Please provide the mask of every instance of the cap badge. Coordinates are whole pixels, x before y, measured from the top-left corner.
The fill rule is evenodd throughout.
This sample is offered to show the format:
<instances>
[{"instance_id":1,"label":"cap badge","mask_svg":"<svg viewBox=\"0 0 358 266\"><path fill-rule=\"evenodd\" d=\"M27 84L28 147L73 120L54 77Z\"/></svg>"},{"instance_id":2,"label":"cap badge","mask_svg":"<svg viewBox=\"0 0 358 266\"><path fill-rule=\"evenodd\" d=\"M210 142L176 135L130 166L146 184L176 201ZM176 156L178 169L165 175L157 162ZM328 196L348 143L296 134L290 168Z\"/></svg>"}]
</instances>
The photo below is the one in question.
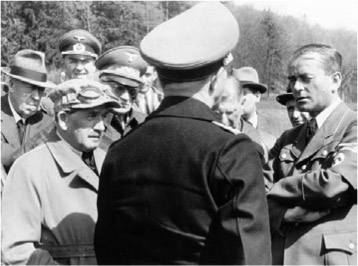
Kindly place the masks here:
<instances>
[{"instance_id":1,"label":"cap badge","mask_svg":"<svg viewBox=\"0 0 358 266\"><path fill-rule=\"evenodd\" d=\"M82 43L78 43L73 46L73 50L79 52L83 52L85 51L85 47Z\"/></svg>"},{"instance_id":2,"label":"cap badge","mask_svg":"<svg viewBox=\"0 0 358 266\"><path fill-rule=\"evenodd\" d=\"M126 52L128 53L124 53L127 55L128 59L128 63L132 63L138 56L137 54L130 53Z\"/></svg>"}]
</instances>

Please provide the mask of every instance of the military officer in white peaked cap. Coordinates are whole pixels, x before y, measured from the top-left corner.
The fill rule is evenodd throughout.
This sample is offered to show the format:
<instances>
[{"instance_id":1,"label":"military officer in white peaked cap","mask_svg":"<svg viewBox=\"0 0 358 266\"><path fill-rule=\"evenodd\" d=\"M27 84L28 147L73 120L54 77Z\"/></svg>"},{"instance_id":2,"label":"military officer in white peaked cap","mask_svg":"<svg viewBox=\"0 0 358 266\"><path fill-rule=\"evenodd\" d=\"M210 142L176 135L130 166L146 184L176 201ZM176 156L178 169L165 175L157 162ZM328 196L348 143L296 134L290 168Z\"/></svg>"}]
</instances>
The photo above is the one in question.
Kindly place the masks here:
<instances>
[{"instance_id":1,"label":"military officer in white peaked cap","mask_svg":"<svg viewBox=\"0 0 358 266\"><path fill-rule=\"evenodd\" d=\"M159 79L163 86L164 98L158 109L149 115L145 122L110 147L102 169L97 206L99 214L95 232L95 251L99 264L271 264L268 212L260 159L251 140L245 135L220 124L211 108L223 89L222 85L227 77L228 56L237 43L239 36L238 24L231 12L219 2L207 2L198 4L190 9L154 28L141 42L140 49L143 58L158 71Z\"/></svg>"}]
</instances>

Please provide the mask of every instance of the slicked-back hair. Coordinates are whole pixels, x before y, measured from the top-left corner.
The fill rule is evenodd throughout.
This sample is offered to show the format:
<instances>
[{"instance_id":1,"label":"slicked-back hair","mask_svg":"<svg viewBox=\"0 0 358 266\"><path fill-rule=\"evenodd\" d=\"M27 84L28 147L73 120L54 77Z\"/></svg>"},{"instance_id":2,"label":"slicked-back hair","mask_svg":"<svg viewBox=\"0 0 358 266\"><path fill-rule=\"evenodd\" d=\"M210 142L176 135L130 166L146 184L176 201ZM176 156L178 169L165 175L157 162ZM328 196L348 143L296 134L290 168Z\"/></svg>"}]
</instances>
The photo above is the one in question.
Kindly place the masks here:
<instances>
[{"instance_id":1,"label":"slicked-back hair","mask_svg":"<svg viewBox=\"0 0 358 266\"><path fill-rule=\"evenodd\" d=\"M288 67L292 66L295 62L296 60L305 55L311 53L315 53L319 55L320 55L322 65L326 74L332 74L336 72L341 72L342 64L342 57L340 53L335 49L330 46L322 44L309 44L304 46L303 46L296 50L291 58L289 62Z\"/></svg>"}]
</instances>

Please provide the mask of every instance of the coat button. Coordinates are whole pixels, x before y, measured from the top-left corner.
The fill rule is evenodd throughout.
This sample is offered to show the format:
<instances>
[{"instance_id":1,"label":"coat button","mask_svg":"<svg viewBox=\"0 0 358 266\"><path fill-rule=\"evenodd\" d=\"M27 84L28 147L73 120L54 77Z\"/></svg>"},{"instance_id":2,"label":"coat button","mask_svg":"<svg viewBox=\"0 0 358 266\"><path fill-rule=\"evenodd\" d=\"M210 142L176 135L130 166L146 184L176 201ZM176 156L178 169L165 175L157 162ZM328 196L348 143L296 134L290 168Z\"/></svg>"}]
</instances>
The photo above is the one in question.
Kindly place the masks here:
<instances>
[{"instance_id":1,"label":"coat button","mask_svg":"<svg viewBox=\"0 0 358 266\"><path fill-rule=\"evenodd\" d=\"M323 156L327 156L328 155L328 151L327 150L323 150L322 153Z\"/></svg>"},{"instance_id":2,"label":"coat button","mask_svg":"<svg viewBox=\"0 0 358 266\"><path fill-rule=\"evenodd\" d=\"M306 170L307 166L305 165L304 164L301 168L302 171Z\"/></svg>"},{"instance_id":3,"label":"coat button","mask_svg":"<svg viewBox=\"0 0 358 266\"><path fill-rule=\"evenodd\" d=\"M284 153L280 156L284 159L287 157L286 153Z\"/></svg>"},{"instance_id":4,"label":"coat button","mask_svg":"<svg viewBox=\"0 0 358 266\"><path fill-rule=\"evenodd\" d=\"M349 248L353 250L355 247L354 243L352 242L349 243Z\"/></svg>"}]
</instances>

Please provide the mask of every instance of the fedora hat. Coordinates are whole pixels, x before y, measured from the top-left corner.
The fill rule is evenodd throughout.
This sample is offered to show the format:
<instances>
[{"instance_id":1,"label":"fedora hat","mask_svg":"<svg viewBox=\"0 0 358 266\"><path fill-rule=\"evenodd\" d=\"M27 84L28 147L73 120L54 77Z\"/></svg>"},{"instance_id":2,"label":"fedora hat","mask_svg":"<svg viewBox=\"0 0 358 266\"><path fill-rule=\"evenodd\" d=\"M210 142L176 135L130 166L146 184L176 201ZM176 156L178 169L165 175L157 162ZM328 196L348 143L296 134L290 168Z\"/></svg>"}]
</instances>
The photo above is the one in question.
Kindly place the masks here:
<instances>
[{"instance_id":1,"label":"fedora hat","mask_svg":"<svg viewBox=\"0 0 358 266\"><path fill-rule=\"evenodd\" d=\"M41 87L46 88L54 88L55 84L47 80L47 72L45 64L45 57L44 53L28 49L19 51L15 55L12 64L8 67L1 68L2 72L12 78L31 84Z\"/></svg>"},{"instance_id":2,"label":"fedora hat","mask_svg":"<svg viewBox=\"0 0 358 266\"><path fill-rule=\"evenodd\" d=\"M262 94L266 92L267 91L267 87L266 85L259 82L259 79L257 71L254 68L250 67L244 67L237 69L233 69L233 75L240 81L243 88L247 88L252 89L256 91L258 91Z\"/></svg>"}]
</instances>

